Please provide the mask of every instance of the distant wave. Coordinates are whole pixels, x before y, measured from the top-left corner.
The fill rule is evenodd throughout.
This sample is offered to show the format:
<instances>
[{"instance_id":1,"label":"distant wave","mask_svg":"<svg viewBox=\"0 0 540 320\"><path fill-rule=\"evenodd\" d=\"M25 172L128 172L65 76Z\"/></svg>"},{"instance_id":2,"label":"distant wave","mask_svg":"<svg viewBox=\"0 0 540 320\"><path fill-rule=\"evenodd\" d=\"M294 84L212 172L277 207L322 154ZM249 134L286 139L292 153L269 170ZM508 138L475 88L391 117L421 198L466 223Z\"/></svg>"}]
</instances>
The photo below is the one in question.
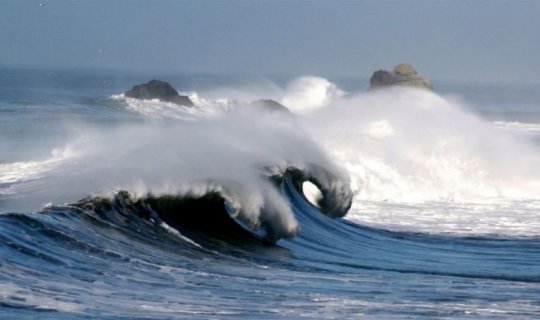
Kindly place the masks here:
<instances>
[{"instance_id":1,"label":"distant wave","mask_svg":"<svg viewBox=\"0 0 540 320\"><path fill-rule=\"evenodd\" d=\"M195 106L193 107L182 106L174 103L161 101L157 99L149 100L141 100L139 99L126 97L122 94L114 95L110 97L113 104L124 108L129 111L145 116L155 118L187 120L194 120L194 119L211 115L221 111L220 108L227 110L228 102L222 103L218 101L211 103L195 98L197 93L193 93L190 97L195 102Z\"/></svg>"},{"instance_id":2,"label":"distant wave","mask_svg":"<svg viewBox=\"0 0 540 320\"><path fill-rule=\"evenodd\" d=\"M47 159L40 161L24 161L9 163L0 163L0 196L4 195L5 196L16 192L12 186L25 182L43 178L47 173L63 164L67 160L76 157L73 151L69 146L63 149L55 149L51 152L51 156Z\"/></svg>"}]
</instances>

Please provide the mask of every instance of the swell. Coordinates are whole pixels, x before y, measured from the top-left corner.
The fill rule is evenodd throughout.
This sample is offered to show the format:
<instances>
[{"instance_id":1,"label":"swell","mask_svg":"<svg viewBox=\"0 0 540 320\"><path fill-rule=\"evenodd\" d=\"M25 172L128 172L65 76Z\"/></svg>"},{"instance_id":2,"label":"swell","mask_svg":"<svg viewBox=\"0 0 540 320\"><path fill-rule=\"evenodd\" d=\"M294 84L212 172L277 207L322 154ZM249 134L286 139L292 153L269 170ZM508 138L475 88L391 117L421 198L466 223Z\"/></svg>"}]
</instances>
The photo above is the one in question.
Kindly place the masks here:
<instances>
[{"instance_id":1,"label":"swell","mask_svg":"<svg viewBox=\"0 0 540 320\"><path fill-rule=\"evenodd\" d=\"M231 312L238 309L237 303L225 304L231 295L266 301L270 298L294 299L317 310L321 298L315 288L324 288L324 292L344 292L338 297L339 307L353 313L359 306L341 305L349 299L360 299L368 303L383 300L382 308L390 308L398 301L406 301L410 305L421 307L427 301L433 303L446 298L450 302L465 303L473 299L505 302L517 294L534 303L540 280L536 271L540 258L540 242L538 238L508 239L492 237L466 238L385 231L326 216L309 203L297 188L290 177L279 188L290 200L302 228L298 237L280 240L276 245L268 246L256 241L251 245L215 238L202 232L197 246L165 228L154 220L135 213L126 199L116 201L94 198L91 205L48 206L41 214L6 214L0 216L0 251L5 258L2 263L0 304L4 307L43 312L53 311L72 318L103 316L156 317L155 311L138 307L133 301L167 309L166 317L206 318L216 306ZM380 309L367 305L368 311L381 313ZM449 290L434 296L430 296L434 290ZM259 306L258 300L245 308ZM210 298L212 310L205 309ZM171 303L179 307L171 311ZM271 318L281 317L276 313ZM486 306L481 302L474 305Z\"/></svg>"},{"instance_id":2,"label":"swell","mask_svg":"<svg viewBox=\"0 0 540 320\"><path fill-rule=\"evenodd\" d=\"M6 268L0 279L35 277L41 281L57 281L66 283L68 277L77 287L84 287L88 283L96 283L115 274L130 278L135 273L140 281L155 280L154 272L171 263L180 264L190 270L195 270L208 259L216 259L218 265L245 263L263 264L287 272L307 272L311 274L324 274L357 275L369 273L390 275L398 278L402 275L427 275L452 281L459 279L474 279L493 282L540 283L537 267L540 262L540 238L461 237L387 231L364 226L342 219L333 219L308 202L299 188L294 175L287 175L279 186L281 193L288 199L300 225L300 234L295 238L283 239L272 245L238 223L230 216L223 197L216 193L209 193L201 197L178 197L168 196L136 198L125 192L119 192L114 198L89 198L70 205L46 207L41 214L6 214L0 216L0 247ZM241 277L240 270L231 270L227 276L232 279ZM10 305L25 304L10 300ZM62 288L62 292L69 292L69 288Z\"/></svg>"},{"instance_id":3,"label":"swell","mask_svg":"<svg viewBox=\"0 0 540 320\"><path fill-rule=\"evenodd\" d=\"M317 208L310 204L291 180L281 186L293 205L294 211L302 227L299 237L287 241L293 251L298 253L303 265L326 270L355 273L359 270L369 270L451 277L530 282L536 283L540 281L536 266L540 263L540 238L536 237L480 236L476 237L443 235L391 231L364 226L347 220L334 220L317 213Z\"/></svg>"}]
</instances>

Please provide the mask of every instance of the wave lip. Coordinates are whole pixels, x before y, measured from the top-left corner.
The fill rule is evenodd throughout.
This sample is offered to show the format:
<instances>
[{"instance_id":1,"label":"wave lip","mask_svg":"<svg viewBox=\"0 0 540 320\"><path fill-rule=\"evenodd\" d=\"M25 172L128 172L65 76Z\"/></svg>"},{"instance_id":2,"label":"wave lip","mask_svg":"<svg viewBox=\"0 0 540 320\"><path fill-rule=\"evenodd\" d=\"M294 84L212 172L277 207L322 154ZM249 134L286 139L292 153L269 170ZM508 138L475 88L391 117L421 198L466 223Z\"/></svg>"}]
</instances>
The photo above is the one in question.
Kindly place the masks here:
<instances>
[{"instance_id":1,"label":"wave lip","mask_svg":"<svg viewBox=\"0 0 540 320\"><path fill-rule=\"evenodd\" d=\"M316 203L321 212L330 217L336 218L340 218L346 215L352 204L353 196L348 177L342 176L337 172L333 172L321 166L314 164L308 164L302 169L295 167L290 167L285 170L283 177L291 179L296 189L306 198L303 188L303 182L311 182L318 188L321 194Z\"/></svg>"}]
</instances>

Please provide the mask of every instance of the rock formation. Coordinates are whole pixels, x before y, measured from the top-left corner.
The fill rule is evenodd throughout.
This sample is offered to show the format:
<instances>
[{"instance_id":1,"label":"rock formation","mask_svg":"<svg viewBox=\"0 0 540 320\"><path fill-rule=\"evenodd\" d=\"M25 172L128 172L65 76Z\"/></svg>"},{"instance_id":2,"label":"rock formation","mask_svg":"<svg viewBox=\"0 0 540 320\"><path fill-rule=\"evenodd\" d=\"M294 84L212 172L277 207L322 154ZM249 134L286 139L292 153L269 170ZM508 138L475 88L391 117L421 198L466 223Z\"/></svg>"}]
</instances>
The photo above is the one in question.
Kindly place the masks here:
<instances>
[{"instance_id":1,"label":"rock formation","mask_svg":"<svg viewBox=\"0 0 540 320\"><path fill-rule=\"evenodd\" d=\"M278 102L274 100L268 99L262 99L258 100L255 100L249 103L249 107L252 108L259 110L257 111L270 112L268 113L279 112L290 113L290 111L284 106Z\"/></svg>"},{"instance_id":2,"label":"rock formation","mask_svg":"<svg viewBox=\"0 0 540 320\"><path fill-rule=\"evenodd\" d=\"M135 85L132 89L124 93L125 97L148 100L151 99L158 99L164 102L170 102L184 106L188 106L189 107L194 106L193 102L186 96L179 95L179 93L168 83L163 81L157 80L152 80L147 83L139 85Z\"/></svg>"},{"instance_id":3,"label":"rock formation","mask_svg":"<svg viewBox=\"0 0 540 320\"><path fill-rule=\"evenodd\" d=\"M432 86L430 82L421 76L417 74L416 70L409 64L402 63L398 65L391 71L381 70L375 71L370 79L370 85L369 90L391 86L399 85L402 86L409 86L427 89L432 91Z\"/></svg>"}]
</instances>

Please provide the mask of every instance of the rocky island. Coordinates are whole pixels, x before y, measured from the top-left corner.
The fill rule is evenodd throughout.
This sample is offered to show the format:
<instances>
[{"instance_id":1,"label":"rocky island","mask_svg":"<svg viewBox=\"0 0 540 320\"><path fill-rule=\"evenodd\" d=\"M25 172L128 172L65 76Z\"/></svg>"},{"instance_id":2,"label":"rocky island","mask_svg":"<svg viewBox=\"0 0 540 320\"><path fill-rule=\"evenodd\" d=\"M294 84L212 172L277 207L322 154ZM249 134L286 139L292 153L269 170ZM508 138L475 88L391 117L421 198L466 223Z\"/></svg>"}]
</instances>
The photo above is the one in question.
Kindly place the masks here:
<instances>
[{"instance_id":1,"label":"rocky island","mask_svg":"<svg viewBox=\"0 0 540 320\"><path fill-rule=\"evenodd\" d=\"M393 86L409 86L432 90L432 86L430 82L421 76L417 74L416 70L409 64L403 63L396 66L392 71L382 70L375 71L370 79L370 85L369 90Z\"/></svg>"},{"instance_id":2,"label":"rocky island","mask_svg":"<svg viewBox=\"0 0 540 320\"><path fill-rule=\"evenodd\" d=\"M260 111L270 113L278 112L285 113L290 113L289 109L280 103L274 100L270 99L258 99L260 100L255 100L250 102L248 105L249 107L258 111Z\"/></svg>"},{"instance_id":3,"label":"rocky island","mask_svg":"<svg viewBox=\"0 0 540 320\"><path fill-rule=\"evenodd\" d=\"M144 84L136 85L130 90L124 93L125 98L126 97L145 100L158 99L164 102L169 102L184 106L191 107L195 105L188 96L184 96L179 94L176 89L166 82L159 80L152 80Z\"/></svg>"}]
</instances>

